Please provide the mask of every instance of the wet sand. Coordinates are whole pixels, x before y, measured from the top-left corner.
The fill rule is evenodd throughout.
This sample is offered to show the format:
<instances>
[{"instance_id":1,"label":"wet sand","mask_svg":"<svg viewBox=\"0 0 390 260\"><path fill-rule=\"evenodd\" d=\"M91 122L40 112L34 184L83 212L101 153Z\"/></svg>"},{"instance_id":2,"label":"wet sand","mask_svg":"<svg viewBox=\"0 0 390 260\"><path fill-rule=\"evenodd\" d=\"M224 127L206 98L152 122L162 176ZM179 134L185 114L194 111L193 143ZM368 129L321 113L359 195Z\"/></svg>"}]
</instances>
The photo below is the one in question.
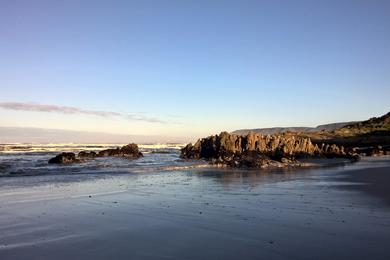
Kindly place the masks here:
<instances>
[{"instance_id":1,"label":"wet sand","mask_svg":"<svg viewBox=\"0 0 390 260\"><path fill-rule=\"evenodd\" d=\"M168 171L143 174L38 176L32 177L2 178L0 184L0 259L239 259L390 259L390 211L386 189L390 164L388 158L327 169L307 169L265 172L261 171L217 169L192 169L184 171Z\"/></svg>"},{"instance_id":2,"label":"wet sand","mask_svg":"<svg viewBox=\"0 0 390 260\"><path fill-rule=\"evenodd\" d=\"M352 182L356 185L350 185L346 187L351 189L363 191L384 201L390 206L390 168L385 166L385 167L376 168L360 169L356 170L346 171L341 179L347 182Z\"/></svg>"}]
</instances>

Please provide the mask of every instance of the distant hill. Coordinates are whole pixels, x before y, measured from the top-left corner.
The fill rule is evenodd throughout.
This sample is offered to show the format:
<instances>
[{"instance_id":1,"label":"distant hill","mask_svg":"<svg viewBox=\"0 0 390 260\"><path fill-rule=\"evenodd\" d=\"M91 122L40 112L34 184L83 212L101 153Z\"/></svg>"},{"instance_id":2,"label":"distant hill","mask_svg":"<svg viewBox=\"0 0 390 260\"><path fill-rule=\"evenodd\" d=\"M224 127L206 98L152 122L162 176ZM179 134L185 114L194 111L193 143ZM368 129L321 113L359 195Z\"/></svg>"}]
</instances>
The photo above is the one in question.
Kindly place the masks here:
<instances>
[{"instance_id":1,"label":"distant hill","mask_svg":"<svg viewBox=\"0 0 390 260\"><path fill-rule=\"evenodd\" d=\"M274 134L286 132L306 132L311 130L315 128L307 127L276 127L272 128L267 128L249 129L245 129L237 130L232 132L233 134L244 135L248 134L249 133L256 133L266 135L271 134L269 135Z\"/></svg>"},{"instance_id":2,"label":"distant hill","mask_svg":"<svg viewBox=\"0 0 390 260\"><path fill-rule=\"evenodd\" d=\"M313 142L318 144L323 143L342 145L346 147L361 147L384 146L390 146L390 112L380 117L375 117L365 121L357 122L348 124L334 130L328 131L306 132L298 134L303 137L309 137Z\"/></svg>"},{"instance_id":3,"label":"distant hill","mask_svg":"<svg viewBox=\"0 0 390 260\"><path fill-rule=\"evenodd\" d=\"M390 112L380 117L375 117L368 120L349 124L335 130L335 134L340 135L356 135L367 134L371 133L376 132L376 133L383 132L387 133L390 132Z\"/></svg>"},{"instance_id":4,"label":"distant hill","mask_svg":"<svg viewBox=\"0 0 390 260\"><path fill-rule=\"evenodd\" d=\"M335 123L320 125L315 128L314 128L312 132L321 131L333 131L337 129L341 128L347 125L358 123L357 121L350 121L352 122L347 122Z\"/></svg>"},{"instance_id":5,"label":"distant hill","mask_svg":"<svg viewBox=\"0 0 390 260\"><path fill-rule=\"evenodd\" d=\"M232 133L240 135L245 135L251 132L252 133L256 133L265 135L270 134L275 134L289 132L298 132L296 133L304 132L308 132L329 131L333 131L342 127L353 124L358 122L342 122L340 123L336 123L320 125L316 127L281 127L267 128L249 129L245 129L237 130L233 132Z\"/></svg>"}]
</instances>

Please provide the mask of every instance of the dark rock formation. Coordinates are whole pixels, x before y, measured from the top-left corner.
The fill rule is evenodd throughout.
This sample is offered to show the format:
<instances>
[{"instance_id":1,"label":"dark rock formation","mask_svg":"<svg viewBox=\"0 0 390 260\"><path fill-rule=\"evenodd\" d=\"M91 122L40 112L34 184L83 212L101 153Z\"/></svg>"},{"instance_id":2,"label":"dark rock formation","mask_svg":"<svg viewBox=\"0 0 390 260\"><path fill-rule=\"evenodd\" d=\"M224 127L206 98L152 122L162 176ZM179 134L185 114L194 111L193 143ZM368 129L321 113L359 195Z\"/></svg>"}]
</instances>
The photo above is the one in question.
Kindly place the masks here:
<instances>
[{"instance_id":1,"label":"dark rock formation","mask_svg":"<svg viewBox=\"0 0 390 260\"><path fill-rule=\"evenodd\" d=\"M78 153L78 158L85 159L92 159L96 157L97 157L97 153L93 151L82 151Z\"/></svg>"},{"instance_id":2,"label":"dark rock formation","mask_svg":"<svg viewBox=\"0 0 390 260\"><path fill-rule=\"evenodd\" d=\"M352 149L354 153L366 156L377 156L390 155L390 145L383 146L377 145L379 146L363 147L356 147Z\"/></svg>"},{"instance_id":3,"label":"dark rock formation","mask_svg":"<svg viewBox=\"0 0 390 260\"><path fill-rule=\"evenodd\" d=\"M198 140L194 145L190 144L183 148L181 152L181 157L187 159L204 159L216 164L224 164L235 167L239 167L243 166L252 167L278 166L296 164L296 159L303 157L351 157L353 154L345 153L344 148L336 145L326 145L324 144L320 146L313 144L309 138L304 138L289 134L273 135L262 135L251 133L247 135L243 136L223 132L219 135L212 136Z\"/></svg>"},{"instance_id":4,"label":"dark rock formation","mask_svg":"<svg viewBox=\"0 0 390 260\"><path fill-rule=\"evenodd\" d=\"M53 158L52 157L49 161L50 164L68 164L80 161L77 159L75 154L70 152L65 152L63 153L62 153Z\"/></svg>"},{"instance_id":5,"label":"dark rock formation","mask_svg":"<svg viewBox=\"0 0 390 260\"><path fill-rule=\"evenodd\" d=\"M133 143L124 146L120 148L103 150L97 153L93 151L82 151L78 153L78 159L74 153L62 153L53 158L50 159L49 162L50 163L64 164L76 162L80 162L80 160L88 159L92 159L98 157L105 157L110 156L130 158L136 159L142 157L143 155L139 150L138 146Z\"/></svg>"},{"instance_id":6,"label":"dark rock formation","mask_svg":"<svg viewBox=\"0 0 390 260\"><path fill-rule=\"evenodd\" d=\"M119 147L115 149L108 149L100 151L97 155L99 157L113 156L118 157L138 158L143 156L143 155L139 150L138 146L136 144L132 143L133 144L129 144L120 148Z\"/></svg>"}]
</instances>

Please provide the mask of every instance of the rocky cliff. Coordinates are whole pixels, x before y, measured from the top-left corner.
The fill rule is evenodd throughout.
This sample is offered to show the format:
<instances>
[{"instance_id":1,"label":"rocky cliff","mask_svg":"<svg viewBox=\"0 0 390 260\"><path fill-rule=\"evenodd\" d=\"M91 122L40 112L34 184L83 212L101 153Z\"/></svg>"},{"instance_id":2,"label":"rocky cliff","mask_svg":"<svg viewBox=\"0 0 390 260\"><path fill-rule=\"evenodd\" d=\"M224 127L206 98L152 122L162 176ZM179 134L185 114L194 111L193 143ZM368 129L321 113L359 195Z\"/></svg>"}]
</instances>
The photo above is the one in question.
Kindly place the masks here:
<instances>
[{"instance_id":1,"label":"rocky cliff","mask_svg":"<svg viewBox=\"0 0 390 260\"><path fill-rule=\"evenodd\" d=\"M246 135L238 135L223 132L219 135L212 136L198 140L194 145L190 144L183 148L181 152L181 157L187 159L204 159L217 164L224 164L236 167L246 166L253 167L261 167L281 163L288 164L296 163L298 158L305 157L352 157L352 154L346 153L343 148L336 145L319 145L313 144L309 138L303 138L291 134L263 135L251 133Z\"/></svg>"}]
</instances>

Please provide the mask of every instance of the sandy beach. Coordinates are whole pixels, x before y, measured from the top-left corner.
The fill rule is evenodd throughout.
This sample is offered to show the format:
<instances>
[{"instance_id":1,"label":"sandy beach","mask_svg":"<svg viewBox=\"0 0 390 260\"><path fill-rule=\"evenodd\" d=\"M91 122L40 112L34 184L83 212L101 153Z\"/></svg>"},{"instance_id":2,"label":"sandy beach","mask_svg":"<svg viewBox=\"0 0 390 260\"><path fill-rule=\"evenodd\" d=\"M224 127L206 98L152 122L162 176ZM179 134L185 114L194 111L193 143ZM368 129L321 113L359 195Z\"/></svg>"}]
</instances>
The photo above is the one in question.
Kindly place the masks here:
<instances>
[{"instance_id":1,"label":"sandy beach","mask_svg":"<svg viewBox=\"0 0 390 260\"><path fill-rule=\"evenodd\" d=\"M96 174L27 176L2 178L0 194L0 259L228 259L390 259L390 216L389 197L384 185L390 178L390 160L386 158L372 158L353 164L328 168L265 171L253 170L211 169L206 168L134 174Z\"/></svg>"}]
</instances>

